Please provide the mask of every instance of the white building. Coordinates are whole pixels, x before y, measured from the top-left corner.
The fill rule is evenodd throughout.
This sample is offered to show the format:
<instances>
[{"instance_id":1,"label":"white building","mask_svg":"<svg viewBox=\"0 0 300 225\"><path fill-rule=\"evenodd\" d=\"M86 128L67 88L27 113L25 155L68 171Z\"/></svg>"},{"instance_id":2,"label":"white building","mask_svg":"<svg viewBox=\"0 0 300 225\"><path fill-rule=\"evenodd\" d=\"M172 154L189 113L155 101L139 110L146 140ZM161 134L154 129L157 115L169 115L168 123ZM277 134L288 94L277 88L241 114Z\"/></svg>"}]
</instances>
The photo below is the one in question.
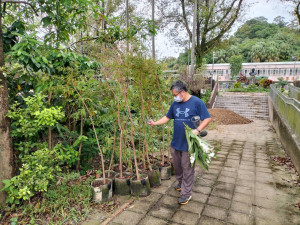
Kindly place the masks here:
<instances>
[{"instance_id":1,"label":"white building","mask_svg":"<svg viewBox=\"0 0 300 225\"><path fill-rule=\"evenodd\" d=\"M287 81L300 80L300 61L293 62L275 62L253 63L243 63L242 68L240 72L250 78L249 72L250 73L254 67L258 77L265 77L273 81L278 81L278 77L283 77ZM206 64L206 76L213 74L215 80L218 76L219 81L227 81L231 79L230 63L225 63L223 64Z\"/></svg>"}]
</instances>

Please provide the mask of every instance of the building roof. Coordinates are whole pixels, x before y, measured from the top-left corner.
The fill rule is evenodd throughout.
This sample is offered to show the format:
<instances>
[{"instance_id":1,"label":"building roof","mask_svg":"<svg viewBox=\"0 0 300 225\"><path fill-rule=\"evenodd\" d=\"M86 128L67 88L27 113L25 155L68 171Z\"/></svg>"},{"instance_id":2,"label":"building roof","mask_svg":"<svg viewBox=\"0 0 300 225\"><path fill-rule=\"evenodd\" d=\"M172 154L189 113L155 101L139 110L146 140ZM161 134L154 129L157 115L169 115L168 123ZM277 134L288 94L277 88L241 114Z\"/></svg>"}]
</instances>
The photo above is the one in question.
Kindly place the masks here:
<instances>
[{"instance_id":1,"label":"building roof","mask_svg":"<svg viewBox=\"0 0 300 225\"><path fill-rule=\"evenodd\" d=\"M247 63L242 63L243 66L260 65L292 65L297 64L295 65L300 65L300 61L291 61L289 62L263 62ZM231 64L227 63L218 63L220 64L214 64L215 67L216 66L228 66ZM212 66L213 64L206 64L206 66Z\"/></svg>"}]
</instances>

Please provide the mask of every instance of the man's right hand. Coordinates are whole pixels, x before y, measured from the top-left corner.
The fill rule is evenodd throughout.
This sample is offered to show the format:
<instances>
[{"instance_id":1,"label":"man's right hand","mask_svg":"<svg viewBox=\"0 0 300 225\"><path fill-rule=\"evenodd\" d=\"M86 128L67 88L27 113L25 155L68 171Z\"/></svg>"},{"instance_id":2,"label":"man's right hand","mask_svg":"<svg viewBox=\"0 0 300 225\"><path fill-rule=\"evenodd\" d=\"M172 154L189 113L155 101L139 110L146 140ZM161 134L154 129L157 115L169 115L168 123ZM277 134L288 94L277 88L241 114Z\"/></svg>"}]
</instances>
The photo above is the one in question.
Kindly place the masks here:
<instances>
[{"instance_id":1,"label":"man's right hand","mask_svg":"<svg viewBox=\"0 0 300 225\"><path fill-rule=\"evenodd\" d=\"M155 125L155 122L152 120L147 120L147 124L151 126Z\"/></svg>"}]
</instances>

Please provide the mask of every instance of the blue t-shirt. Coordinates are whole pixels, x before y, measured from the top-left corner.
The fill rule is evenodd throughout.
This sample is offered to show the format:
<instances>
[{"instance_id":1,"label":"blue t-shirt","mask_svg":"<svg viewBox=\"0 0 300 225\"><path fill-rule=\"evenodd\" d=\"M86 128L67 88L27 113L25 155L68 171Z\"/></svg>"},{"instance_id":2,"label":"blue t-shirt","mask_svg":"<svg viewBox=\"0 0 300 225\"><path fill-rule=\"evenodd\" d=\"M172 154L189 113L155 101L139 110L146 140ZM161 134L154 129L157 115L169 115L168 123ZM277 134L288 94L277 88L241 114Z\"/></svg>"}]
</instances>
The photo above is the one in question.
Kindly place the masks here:
<instances>
[{"instance_id":1,"label":"blue t-shirt","mask_svg":"<svg viewBox=\"0 0 300 225\"><path fill-rule=\"evenodd\" d=\"M182 151L188 151L188 144L186 138L185 131L185 127L184 123L188 125L190 128L195 129L194 125L191 119L194 116L199 116L202 121L205 119L210 118L210 115L208 111L206 106L202 100L197 97L193 96L191 96L191 97L188 101L179 103L174 101L171 106L167 114L165 115L170 119L174 119L174 131L173 138L171 143L171 147L177 150Z\"/></svg>"}]
</instances>

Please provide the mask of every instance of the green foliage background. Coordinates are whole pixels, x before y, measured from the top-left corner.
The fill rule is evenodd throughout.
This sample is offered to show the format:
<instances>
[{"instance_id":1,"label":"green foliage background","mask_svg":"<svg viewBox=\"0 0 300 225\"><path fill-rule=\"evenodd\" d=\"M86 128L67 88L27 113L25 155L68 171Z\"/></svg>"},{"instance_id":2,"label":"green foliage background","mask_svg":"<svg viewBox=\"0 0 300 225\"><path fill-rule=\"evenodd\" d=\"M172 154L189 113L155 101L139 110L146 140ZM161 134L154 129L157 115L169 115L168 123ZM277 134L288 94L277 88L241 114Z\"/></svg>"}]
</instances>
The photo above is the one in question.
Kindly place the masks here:
<instances>
[{"instance_id":1,"label":"green foliage background","mask_svg":"<svg viewBox=\"0 0 300 225\"><path fill-rule=\"evenodd\" d=\"M299 31L295 25L286 23L284 18L279 16L271 23L264 17L258 17L247 21L241 26L237 30L232 36L224 40L214 49L215 55L214 63L230 63L230 58L233 56L241 55L244 62L266 62L289 61L300 60L300 38ZM180 54L178 58L166 58L164 61L169 69L178 69L180 66L188 64L188 55L190 55L190 49L185 49L183 53ZM206 62L206 63L213 64L213 51L212 51L204 57Z\"/></svg>"}]
</instances>

